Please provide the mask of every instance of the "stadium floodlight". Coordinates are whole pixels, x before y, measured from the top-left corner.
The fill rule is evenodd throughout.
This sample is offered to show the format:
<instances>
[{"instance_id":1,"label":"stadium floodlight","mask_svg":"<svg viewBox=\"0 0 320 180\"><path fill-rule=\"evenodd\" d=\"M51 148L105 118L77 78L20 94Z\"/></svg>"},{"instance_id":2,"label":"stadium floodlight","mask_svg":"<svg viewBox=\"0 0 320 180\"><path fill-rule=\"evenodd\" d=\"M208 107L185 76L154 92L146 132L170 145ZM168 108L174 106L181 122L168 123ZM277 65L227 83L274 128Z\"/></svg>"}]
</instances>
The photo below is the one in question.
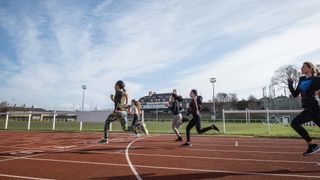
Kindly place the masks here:
<instances>
[{"instance_id":1,"label":"stadium floodlight","mask_svg":"<svg viewBox=\"0 0 320 180\"><path fill-rule=\"evenodd\" d=\"M212 101L213 105L213 110L212 119L215 120L216 120L216 116L215 103L215 88L214 83L217 81L216 78L210 78L210 82L212 83L213 93Z\"/></svg>"},{"instance_id":2,"label":"stadium floodlight","mask_svg":"<svg viewBox=\"0 0 320 180\"><path fill-rule=\"evenodd\" d=\"M87 86L86 85L82 85L83 92L82 103L82 112L84 109L84 103L85 91L87 88Z\"/></svg>"}]
</instances>

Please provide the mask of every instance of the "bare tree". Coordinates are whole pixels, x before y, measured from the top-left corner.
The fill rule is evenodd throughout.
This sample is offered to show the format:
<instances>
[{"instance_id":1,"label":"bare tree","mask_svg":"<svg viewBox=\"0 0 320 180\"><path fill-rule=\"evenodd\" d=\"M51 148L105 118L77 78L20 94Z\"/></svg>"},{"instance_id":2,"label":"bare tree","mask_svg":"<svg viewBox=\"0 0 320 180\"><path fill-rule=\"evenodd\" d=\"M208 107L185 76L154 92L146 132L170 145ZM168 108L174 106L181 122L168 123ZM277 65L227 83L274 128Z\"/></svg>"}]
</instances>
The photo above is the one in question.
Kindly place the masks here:
<instances>
[{"instance_id":1,"label":"bare tree","mask_svg":"<svg viewBox=\"0 0 320 180\"><path fill-rule=\"evenodd\" d=\"M228 94L224 93L218 93L216 97L219 103L220 102L228 102Z\"/></svg>"},{"instance_id":2,"label":"bare tree","mask_svg":"<svg viewBox=\"0 0 320 180\"><path fill-rule=\"evenodd\" d=\"M287 79L290 77L294 79L294 86L296 86L300 76L299 68L297 66L293 65L285 65L283 66L282 66L275 71L273 76L271 79L271 85L277 87L279 88L277 89L284 89L286 96L286 94L288 90L288 84Z\"/></svg>"},{"instance_id":3,"label":"bare tree","mask_svg":"<svg viewBox=\"0 0 320 180\"><path fill-rule=\"evenodd\" d=\"M236 93L229 93L229 96L228 94L230 101L231 102L235 102L239 101L238 97Z\"/></svg>"},{"instance_id":4,"label":"bare tree","mask_svg":"<svg viewBox=\"0 0 320 180\"><path fill-rule=\"evenodd\" d=\"M248 98L248 108L251 109L256 109L254 110L259 109L259 104L260 106L259 101L256 97L255 97L252 95L251 94Z\"/></svg>"},{"instance_id":5,"label":"bare tree","mask_svg":"<svg viewBox=\"0 0 320 180\"><path fill-rule=\"evenodd\" d=\"M228 102L231 102L231 108L234 109L236 108L236 104L239 100L237 94L235 93L229 93L229 96L228 94L230 101Z\"/></svg>"},{"instance_id":6,"label":"bare tree","mask_svg":"<svg viewBox=\"0 0 320 180\"><path fill-rule=\"evenodd\" d=\"M6 101L0 101L0 108L4 108L10 105L9 104L7 101Z\"/></svg>"}]
</instances>

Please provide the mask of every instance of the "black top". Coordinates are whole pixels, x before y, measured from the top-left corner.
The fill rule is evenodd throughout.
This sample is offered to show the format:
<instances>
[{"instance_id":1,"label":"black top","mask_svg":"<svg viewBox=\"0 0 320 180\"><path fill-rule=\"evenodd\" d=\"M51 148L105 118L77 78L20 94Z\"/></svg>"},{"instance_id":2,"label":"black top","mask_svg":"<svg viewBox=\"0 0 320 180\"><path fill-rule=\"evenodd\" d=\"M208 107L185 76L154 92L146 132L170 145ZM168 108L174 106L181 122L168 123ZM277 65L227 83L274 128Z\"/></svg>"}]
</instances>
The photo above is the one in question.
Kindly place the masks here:
<instances>
[{"instance_id":1,"label":"black top","mask_svg":"<svg viewBox=\"0 0 320 180\"><path fill-rule=\"evenodd\" d=\"M296 97L300 95L298 94L301 94L302 102L302 107L308 109L314 109L319 110L320 108L318 102L315 97L315 92L318 90L320 90L320 78L316 76L313 76L309 78L304 77L300 77L299 82L295 90L293 87L293 83L292 81L288 81L289 87L289 89L293 96Z\"/></svg>"},{"instance_id":2,"label":"black top","mask_svg":"<svg viewBox=\"0 0 320 180\"><path fill-rule=\"evenodd\" d=\"M167 107L173 112L174 115L178 115L180 112L180 106L178 101L176 100L174 100L171 106Z\"/></svg>"},{"instance_id":3,"label":"black top","mask_svg":"<svg viewBox=\"0 0 320 180\"><path fill-rule=\"evenodd\" d=\"M198 105L196 101L197 100L192 99L191 103L189 105L188 114L192 114L194 116L200 115L196 112L200 109L198 109Z\"/></svg>"},{"instance_id":4,"label":"black top","mask_svg":"<svg viewBox=\"0 0 320 180\"><path fill-rule=\"evenodd\" d=\"M122 110L123 108L123 104L122 99L124 95L124 92L120 90L116 90L114 98L115 108L115 110Z\"/></svg>"}]
</instances>

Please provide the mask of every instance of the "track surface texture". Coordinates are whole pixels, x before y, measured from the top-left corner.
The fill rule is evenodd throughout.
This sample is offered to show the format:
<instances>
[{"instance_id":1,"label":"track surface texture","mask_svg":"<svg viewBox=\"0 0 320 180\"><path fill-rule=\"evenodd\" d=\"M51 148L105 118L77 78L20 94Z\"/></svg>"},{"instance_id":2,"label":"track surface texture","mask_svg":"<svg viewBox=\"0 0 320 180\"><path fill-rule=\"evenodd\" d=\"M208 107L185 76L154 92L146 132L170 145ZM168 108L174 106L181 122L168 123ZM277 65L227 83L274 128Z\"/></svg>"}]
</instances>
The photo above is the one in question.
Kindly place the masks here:
<instances>
[{"instance_id":1,"label":"track surface texture","mask_svg":"<svg viewBox=\"0 0 320 180\"><path fill-rule=\"evenodd\" d=\"M111 179L115 180L128 179L181 179L185 180L210 179L231 179L244 180L257 179L261 180L282 179L294 180L299 179L320 179L320 154L307 157L301 156L306 147L302 140L296 139L275 139L244 137L200 136L191 136L192 147L182 147L180 143L174 141L175 135L153 135L134 138L132 134L112 133L109 144L98 144L101 133L32 132L12 131L0 131L0 179Z\"/></svg>"}]
</instances>

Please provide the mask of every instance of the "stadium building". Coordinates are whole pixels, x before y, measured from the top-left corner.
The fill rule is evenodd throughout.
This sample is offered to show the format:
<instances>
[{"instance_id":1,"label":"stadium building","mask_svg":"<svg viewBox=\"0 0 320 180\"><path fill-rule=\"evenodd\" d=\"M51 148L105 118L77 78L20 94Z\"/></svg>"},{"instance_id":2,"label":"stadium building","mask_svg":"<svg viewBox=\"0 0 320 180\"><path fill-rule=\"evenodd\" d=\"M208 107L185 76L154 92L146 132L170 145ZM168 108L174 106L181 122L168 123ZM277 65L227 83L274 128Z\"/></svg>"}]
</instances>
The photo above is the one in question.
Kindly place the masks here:
<instances>
[{"instance_id":1,"label":"stadium building","mask_svg":"<svg viewBox=\"0 0 320 180\"><path fill-rule=\"evenodd\" d=\"M139 99L140 102L142 106L142 109L146 111L147 112L156 111L163 112L167 112L169 111L167 107L165 105L169 103L170 98L172 94L173 93L159 93L159 94L155 92L149 92L148 96L145 96ZM181 105L183 108L184 109L188 108L188 106L191 101L191 99L189 98L185 98L184 98L182 103L181 101Z\"/></svg>"}]
</instances>

